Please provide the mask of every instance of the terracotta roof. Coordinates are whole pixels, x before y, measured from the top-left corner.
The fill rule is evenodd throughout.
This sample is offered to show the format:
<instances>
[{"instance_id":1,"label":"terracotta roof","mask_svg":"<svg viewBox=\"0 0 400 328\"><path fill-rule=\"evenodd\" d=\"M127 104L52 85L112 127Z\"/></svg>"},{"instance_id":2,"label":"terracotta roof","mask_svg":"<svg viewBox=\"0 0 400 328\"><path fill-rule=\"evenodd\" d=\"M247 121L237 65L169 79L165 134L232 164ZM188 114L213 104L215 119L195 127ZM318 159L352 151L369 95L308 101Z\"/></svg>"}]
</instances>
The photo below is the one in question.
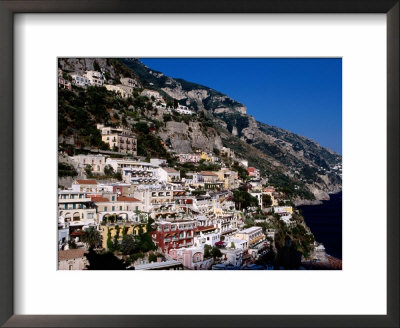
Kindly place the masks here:
<instances>
[{"instance_id":1,"label":"terracotta roof","mask_svg":"<svg viewBox=\"0 0 400 328\"><path fill-rule=\"evenodd\" d=\"M91 197L92 201L96 203L97 202L108 202L111 201L107 198L103 197Z\"/></svg>"},{"instance_id":2,"label":"terracotta roof","mask_svg":"<svg viewBox=\"0 0 400 328\"><path fill-rule=\"evenodd\" d=\"M117 200L117 201L132 202L140 202L140 200L133 197L129 197L121 196L122 197L118 197Z\"/></svg>"},{"instance_id":3,"label":"terracotta roof","mask_svg":"<svg viewBox=\"0 0 400 328\"><path fill-rule=\"evenodd\" d=\"M247 171L248 169L248 172L254 172L255 170L255 168L253 167L248 167Z\"/></svg>"},{"instance_id":4,"label":"terracotta roof","mask_svg":"<svg viewBox=\"0 0 400 328\"><path fill-rule=\"evenodd\" d=\"M198 173L200 173L200 174L204 176L204 175L209 176L218 176L216 173L208 171L202 171Z\"/></svg>"},{"instance_id":5,"label":"terracotta roof","mask_svg":"<svg viewBox=\"0 0 400 328\"><path fill-rule=\"evenodd\" d=\"M84 257L84 254L87 253L87 250L83 249L71 249L69 250L59 251L58 254L58 261L64 260L68 260L76 258L80 258Z\"/></svg>"},{"instance_id":6,"label":"terracotta roof","mask_svg":"<svg viewBox=\"0 0 400 328\"><path fill-rule=\"evenodd\" d=\"M173 168L165 167L161 168L168 173L174 173L178 174L179 172Z\"/></svg>"},{"instance_id":7,"label":"terracotta roof","mask_svg":"<svg viewBox=\"0 0 400 328\"><path fill-rule=\"evenodd\" d=\"M95 180L77 180L75 181L79 184L97 184L97 181Z\"/></svg>"},{"instance_id":8,"label":"terracotta roof","mask_svg":"<svg viewBox=\"0 0 400 328\"><path fill-rule=\"evenodd\" d=\"M275 190L275 188L273 187L268 187L264 189L264 192L274 192Z\"/></svg>"},{"instance_id":9,"label":"terracotta roof","mask_svg":"<svg viewBox=\"0 0 400 328\"><path fill-rule=\"evenodd\" d=\"M199 231L209 231L216 230L216 227L212 226L208 226L202 227L201 226L196 229Z\"/></svg>"}]
</instances>

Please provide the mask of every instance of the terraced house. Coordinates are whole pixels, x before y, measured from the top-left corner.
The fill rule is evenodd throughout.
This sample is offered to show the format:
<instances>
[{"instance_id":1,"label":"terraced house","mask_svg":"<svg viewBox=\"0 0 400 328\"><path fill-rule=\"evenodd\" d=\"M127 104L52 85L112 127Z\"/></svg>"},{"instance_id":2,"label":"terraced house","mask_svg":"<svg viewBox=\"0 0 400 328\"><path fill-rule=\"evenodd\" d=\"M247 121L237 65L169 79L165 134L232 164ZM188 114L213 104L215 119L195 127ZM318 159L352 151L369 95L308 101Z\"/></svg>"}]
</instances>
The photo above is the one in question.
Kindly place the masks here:
<instances>
[{"instance_id":1,"label":"terraced house","mask_svg":"<svg viewBox=\"0 0 400 328\"><path fill-rule=\"evenodd\" d=\"M97 129L101 131L102 141L109 145L110 149L125 154L137 155L137 140L135 135L128 129L121 127L116 128L110 127L106 127L102 124L97 124Z\"/></svg>"}]
</instances>

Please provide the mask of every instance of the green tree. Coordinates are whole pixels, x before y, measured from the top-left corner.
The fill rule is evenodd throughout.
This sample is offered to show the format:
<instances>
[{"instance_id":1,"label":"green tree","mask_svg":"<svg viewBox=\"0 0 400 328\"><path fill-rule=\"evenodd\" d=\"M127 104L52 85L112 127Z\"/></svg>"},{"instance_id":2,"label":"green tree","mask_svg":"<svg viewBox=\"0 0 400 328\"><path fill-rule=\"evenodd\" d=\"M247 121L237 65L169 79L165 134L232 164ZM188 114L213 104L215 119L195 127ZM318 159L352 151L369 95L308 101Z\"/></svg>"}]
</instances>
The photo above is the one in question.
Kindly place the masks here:
<instances>
[{"instance_id":1,"label":"green tree","mask_svg":"<svg viewBox=\"0 0 400 328\"><path fill-rule=\"evenodd\" d=\"M74 239L70 239L68 242L69 249L77 249L77 245Z\"/></svg>"},{"instance_id":2,"label":"green tree","mask_svg":"<svg viewBox=\"0 0 400 328\"><path fill-rule=\"evenodd\" d=\"M150 217L149 216L146 226L146 231L149 233L155 230L156 229L155 226L153 228L153 223L156 221ZM137 213L140 215L140 212Z\"/></svg>"},{"instance_id":3,"label":"green tree","mask_svg":"<svg viewBox=\"0 0 400 328\"><path fill-rule=\"evenodd\" d=\"M242 189L235 189L237 190L233 190L233 197L232 199L235 203L236 207L240 210L249 207L254 206L258 206L258 202L257 198L252 196L246 191Z\"/></svg>"},{"instance_id":4,"label":"green tree","mask_svg":"<svg viewBox=\"0 0 400 328\"><path fill-rule=\"evenodd\" d=\"M116 225L115 228L116 234L114 235L113 246L114 250L119 250L120 247L119 243L119 239L120 229L118 225Z\"/></svg>"},{"instance_id":5,"label":"green tree","mask_svg":"<svg viewBox=\"0 0 400 328\"><path fill-rule=\"evenodd\" d=\"M92 169L90 165L88 163L85 168L85 172L87 176L87 177L91 177L93 176L92 173Z\"/></svg>"},{"instance_id":6,"label":"green tree","mask_svg":"<svg viewBox=\"0 0 400 328\"><path fill-rule=\"evenodd\" d=\"M72 165L60 162L58 164L58 176L61 177L71 176L73 177L77 176L77 172L73 166Z\"/></svg>"},{"instance_id":7,"label":"green tree","mask_svg":"<svg viewBox=\"0 0 400 328\"><path fill-rule=\"evenodd\" d=\"M110 165L106 165L104 168L104 174L107 176L113 176L115 172L114 171L113 167Z\"/></svg>"},{"instance_id":8,"label":"green tree","mask_svg":"<svg viewBox=\"0 0 400 328\"><path fill-rule=\"evenodd\" d=\"M157 255L153 253L150 253L148 259L150 263L153 262L157 262Z\"/></svg>"},{"instance_id":9,"label":"green tree","mask_svg":"<svg viewBox=\"0 0 400 328\"><path fill-rule=\"evenodd\" d=\"M263 194L262 197L262 201L263 207L270 207L272 204L272 200L271 196L267 194Z\"/></svg>"},{"instance_id":10,"label":"green tree","mask_svg":"<svg viewBox=\"0 0 400 328\"><path fill-rule=\"evenodd\" d=\"M97 248L101 246L102 239L99 231L97 230L93 227L89 227L89 229L84 230L81 236L81 241L85 243L90 247L88 248Z\"/></svg>"},{"instance_id":11,"label":"green tree","mask_svg":"<svg viewBox=\"0 0 400 328\"><path fill-rule=\"evenodd\" d=\"M119 259L110 252L104 253L96 253L92 248L85 255L88 260L89 264L87 266L87 270L126 270L128 265L123 260Z\"/></svg>"},{"instance_id":12,"label":"green tree","mask_svg":"<svg viewBox=\"0 0 400 328\"><path fill-rule=\"evenodd\" d=\"M212 257L211 251L212 247L210 245L206 244L204 246L204 258L207 259Z\"/></svg>"},{"instance_id":13,"label":"green tree","mask_svg":"<svg viewBox=\"0 0 400 328\"><path fill-rule=\"evenodd\" d=\"M113 243L111 237L111 232L109 228L108 227L107 238L107 249L112 252L114 250Z\"/></svg>"},{"instance_id":14,"label":"green tree","mask_svg":"<svg viewBox=\"0 0 400 328\"><path fill-rule=\"evenodd\" d=\"M222 253L220 249L217 247L213 247L211 251L211 255L215 261L218 258L222 257Z\"/></svg>"},{"instance_id":15,"label":"green tree","mask_svg":"<svg viewBox=\"0 0 400 328\"><path fill-rule=\"evenodd\" d=\"M122 240L120 248L121 252L125 255L130 255L136 252L138 248L137 247L137 241L135 237L133 235L129 234L130 235L125 235Z\"/></svg>"},{"instance_id":16,"label":"green tree","mask_svg":"<svg viewBox=\"0 0 400 328\"><path fill-rule=\"evenodd\" d=\"M119 172L117 172L114 174L114 178L120 181L122 181L122 174Z\"/></svg>"}]
</instances>

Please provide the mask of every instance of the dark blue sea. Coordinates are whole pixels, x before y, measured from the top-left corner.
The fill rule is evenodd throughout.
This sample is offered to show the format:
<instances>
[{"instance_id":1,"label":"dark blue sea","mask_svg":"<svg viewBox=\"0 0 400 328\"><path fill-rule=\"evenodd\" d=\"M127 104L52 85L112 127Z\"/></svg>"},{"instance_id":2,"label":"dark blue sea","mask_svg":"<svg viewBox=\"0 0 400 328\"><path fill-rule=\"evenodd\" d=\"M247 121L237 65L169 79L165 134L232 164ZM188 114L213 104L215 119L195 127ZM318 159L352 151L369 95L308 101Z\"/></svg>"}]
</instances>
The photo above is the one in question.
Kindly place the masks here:
<instances>
[{"instance_id":1,"label":"dark blue sea","mask_svg":"<svg viewBox=\"0 0 400 328\"><path fill-rule=\"evenodd\" d=\"M330 194L330 201L323 201L323 204L319 205L299 206L305 219L306 223L311 230L315 237L316 241L323 243L327 253L337 258L342 259L342 192L335 194Z\"/></svg>"}]
</instances>

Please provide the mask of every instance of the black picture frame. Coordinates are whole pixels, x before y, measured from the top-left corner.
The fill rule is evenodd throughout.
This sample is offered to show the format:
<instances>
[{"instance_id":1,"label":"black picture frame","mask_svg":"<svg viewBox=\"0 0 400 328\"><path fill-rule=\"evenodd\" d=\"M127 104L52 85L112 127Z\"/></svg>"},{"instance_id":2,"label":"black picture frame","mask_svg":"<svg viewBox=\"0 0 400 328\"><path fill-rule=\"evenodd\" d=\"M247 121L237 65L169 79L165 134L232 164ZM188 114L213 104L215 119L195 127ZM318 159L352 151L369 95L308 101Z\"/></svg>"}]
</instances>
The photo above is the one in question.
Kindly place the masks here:
<instances>
[{"instance_id":1,"label":"black picture frame","mask_svg":"<svg viewBox=\"0 0 400 328\"><path fill-rule=\"evenodd\" d=\"M400 147L399 142L399 15L400 7L399 0L215 0L190 1L184 0L94 0L90 1L62 0L42 0L36 1L0 0L0 61L1 65L0 84L0 108L1 112L0 127L0 182L0 201L3 210L0 222L0 323L5 327L184 327L336 327L399 327L399 151ZM289 316L277 315L226 316L222 315L211 316L195 315L147 316L141 315L137 316L121 315L116 316L86 315L14 315L13 278L13 206L22 206L14 196L15 191L13 184L14 169L13 156L14 152L13 141L14 128L13 111L13 21L15 13L385 13L387 17L387 315L293 315Z\"/></svg>"}]
</instances>

